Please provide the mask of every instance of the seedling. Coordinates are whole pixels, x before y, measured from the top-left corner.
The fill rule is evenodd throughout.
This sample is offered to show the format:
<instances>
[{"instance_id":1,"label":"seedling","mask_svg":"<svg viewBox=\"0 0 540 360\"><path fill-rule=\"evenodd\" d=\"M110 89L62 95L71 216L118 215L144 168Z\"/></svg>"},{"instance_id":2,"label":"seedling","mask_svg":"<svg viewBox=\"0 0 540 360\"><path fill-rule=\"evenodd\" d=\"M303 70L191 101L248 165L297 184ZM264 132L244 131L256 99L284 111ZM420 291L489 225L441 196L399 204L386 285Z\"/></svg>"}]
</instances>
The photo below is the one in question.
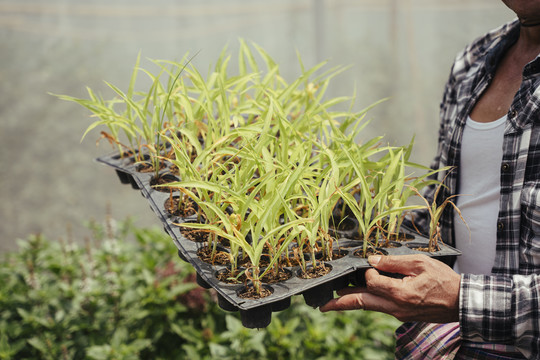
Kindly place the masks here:
<instances>
[{"instance_id":1,"label":"seedling","mask_svg":"<svg viewBox=\"0 0 540 360\"><path fill-rule=\"evenodd\" d=\"M411 187L412 191L419 195L425 204L430 216L429 227L429 239L428 252L440 251L439 243L443 243L441 236L439 224L444 211L448 205L452 206L460 218L469 230L468 224L462 216L459 208L455 204L452 199L461 195L455 194L448 197L439 204L437 201L440 191L444 185L444 181L452 169L447 167L440 170L446 170L448 171L441 182L437 185L432 202L431 203L422 195L420 193L418 189Z\"/></svg>"}]
</instances>

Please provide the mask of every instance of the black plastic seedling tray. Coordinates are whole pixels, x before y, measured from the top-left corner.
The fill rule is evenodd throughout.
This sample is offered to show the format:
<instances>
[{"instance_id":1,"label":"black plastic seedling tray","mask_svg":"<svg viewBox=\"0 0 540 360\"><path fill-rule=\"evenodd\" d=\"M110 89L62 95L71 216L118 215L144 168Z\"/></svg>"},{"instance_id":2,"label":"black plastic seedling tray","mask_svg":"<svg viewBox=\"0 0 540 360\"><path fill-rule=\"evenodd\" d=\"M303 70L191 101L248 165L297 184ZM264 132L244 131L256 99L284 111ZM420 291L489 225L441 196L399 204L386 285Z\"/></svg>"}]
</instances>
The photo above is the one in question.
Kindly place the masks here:
<instances>
[{"instance_id":1,"label":"black plastic seedling tray","mask_svg":"<svg viewBox=\"0 0 540 360\"><path fill-rule=\"evenodd\" d=\"M177 248L180 258L188 262L195 268L199 285L208 288L213 288L217 291L219 304L226 311L240 311L244 326L250 328L264 328L271 322L271 312L286 309L290 304L291 296L302 294L307 304L313 307L322 306L332 298L334 290L348 286L349 284L360 285L363 280L363 274L370 266L365 258L358 257L352 253L360 247L360 243L348 239L342 236L337 242L341 252L346 252L346 256L325 263L332 268L329 274L322 277L309 279L304 279L297 276L300 269L296 267L285 268L293 274L289 279L275 284L265 285L271 291L271 295L258 299L244 299L237 295L244 288L244 284L229 284L219 281L216 277L216 273L227 268L220 265L212 265L202 261L197 255L197 251L205 244L189 240L183 236L177 224L194 219L189 217L185 218L171 215L165 209L165 203L170 197L170 193L158 191L151 186L151 182L156 174L137 172L137 165L129 158L122 158L117 154L99 157L97 161L115 169L122 183L131 184L133 188L139 190L161 222L166 233L171 237ZM449 246L443 245L440 251L430 253L423 251L415 250L415 247L426 247L429 240L414 233L414 239L406 242L394 242L394 247L388 247L380 250L389 255L401 255L422 253L437 258L442 258L460 255L459 251ZM160 174L168 173L169 169L160 170ZM171 178L171 182L179 179Z\"/></svg>"}]
</instances>

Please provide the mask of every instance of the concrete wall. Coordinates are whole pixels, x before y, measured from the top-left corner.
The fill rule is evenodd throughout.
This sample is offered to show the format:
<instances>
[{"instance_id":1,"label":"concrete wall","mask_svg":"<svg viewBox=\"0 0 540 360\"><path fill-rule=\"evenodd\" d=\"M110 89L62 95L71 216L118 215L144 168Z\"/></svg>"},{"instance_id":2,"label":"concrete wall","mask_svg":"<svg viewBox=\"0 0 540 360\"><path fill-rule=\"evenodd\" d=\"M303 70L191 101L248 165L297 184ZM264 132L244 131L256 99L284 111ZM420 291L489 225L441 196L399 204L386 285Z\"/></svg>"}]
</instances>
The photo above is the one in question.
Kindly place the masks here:
<instances>
[{"instance_id":1,"label":"concrete wall","mask_svg":"<svg viewBox=\"0 0 540 360\"><path fill-rule=\"evenodd\" d=\"M326 59L333 65L352 65L351 69L335 80L329 92L331 96L350 95L356 87L358 110L385 96L391 99L369 113L373 121L366 132L366 136L385 134L391 144L404 144L416 133L415 161L428 164L435 150L438 104L450 65L456 52L477 36L514 17L500 1L488 0L152 0L0 0L0 226L0 251L14 247L14 239L39 232L51 237L65 237L68 229L80 236L88 232L81 225L89 219L103 219L108 203L115 218L133 216L140 225L160 225L144 201L127 186L121 186L111 170L92 161L110 150L104 142L96 149L97 132L80 143L81 135L91 121L88 112L75 104L61 101L47 93L67 94L84 98L86 85L109 96L104 80L126 89L137 54L141 51L144 67L151 65L147 58L179 60L186 52L200 52L193 62L198 68L207 69L227 43L234 54L240 37L258 43L278 62L285 77L291 79L299 74L296 49L308 67Z\"/></svg>"}]
</instances>

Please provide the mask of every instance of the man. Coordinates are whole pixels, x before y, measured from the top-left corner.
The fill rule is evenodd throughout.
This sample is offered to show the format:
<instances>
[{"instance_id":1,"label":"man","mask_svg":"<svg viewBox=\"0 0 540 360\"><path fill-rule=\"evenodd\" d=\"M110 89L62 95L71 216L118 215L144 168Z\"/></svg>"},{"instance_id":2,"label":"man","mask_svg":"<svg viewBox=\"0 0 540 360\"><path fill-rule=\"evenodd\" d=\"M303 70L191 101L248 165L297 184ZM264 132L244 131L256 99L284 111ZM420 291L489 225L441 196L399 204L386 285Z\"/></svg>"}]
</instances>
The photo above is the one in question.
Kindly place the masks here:
<instances>
[{"instance_id":1,"label":"man","mask_svg":"<svg viewBox=\"0 0 540 360\"><path fill-rule=\"evenodd\" d=\"M442 101L438 152L433 168L448 166L455 168L448 174L438 174L447 187L440 194L439 202L453 194L468 194L458 198L457 204L471 229L471 234L460 225L459 214L448 206L440 224L444 241L462 250L463 254L452 268L425 255L401 256L372 256L368 259L373 268L366 271L366 288L345 288L337 293L341 296L322 307L320 311L363 309L387 313L406 323L397 330L396 357L401 359L463 359L467 358L488 359L540 358L540 55L540 0L502 0L519 18L487 34L470 45L456 58ZM425 229L426 214L415 215L415 224ZM379 271L403 274L403 279L392 278L379 274ZM430 188L424 196L433 199L435 189Z\"/></svg>"}]
</instances>

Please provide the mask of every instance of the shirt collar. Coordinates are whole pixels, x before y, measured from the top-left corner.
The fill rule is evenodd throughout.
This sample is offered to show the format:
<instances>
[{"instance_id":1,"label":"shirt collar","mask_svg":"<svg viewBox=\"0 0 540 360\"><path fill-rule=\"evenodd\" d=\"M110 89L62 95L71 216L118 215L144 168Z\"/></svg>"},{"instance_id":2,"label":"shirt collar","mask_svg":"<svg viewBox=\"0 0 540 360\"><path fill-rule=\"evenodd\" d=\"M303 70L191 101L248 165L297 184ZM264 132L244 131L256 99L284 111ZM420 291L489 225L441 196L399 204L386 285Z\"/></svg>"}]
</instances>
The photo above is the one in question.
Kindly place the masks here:
<instances>
[{"instance_id":1,"label":"shirt collar","mask_svg":"<svg viewBox=\"0 0 540 360\"><path fill-rule=\"evenodd\" d=\"M499 41L487 52L486 57L486 71L491 74L494 74L497 66L502 57L503 53L507 51L517 40L519 36L520 30L520 26L517 20L507 25L509 26L502 30L506 32L501 36Z\"/></svg>"}]
</instances>

